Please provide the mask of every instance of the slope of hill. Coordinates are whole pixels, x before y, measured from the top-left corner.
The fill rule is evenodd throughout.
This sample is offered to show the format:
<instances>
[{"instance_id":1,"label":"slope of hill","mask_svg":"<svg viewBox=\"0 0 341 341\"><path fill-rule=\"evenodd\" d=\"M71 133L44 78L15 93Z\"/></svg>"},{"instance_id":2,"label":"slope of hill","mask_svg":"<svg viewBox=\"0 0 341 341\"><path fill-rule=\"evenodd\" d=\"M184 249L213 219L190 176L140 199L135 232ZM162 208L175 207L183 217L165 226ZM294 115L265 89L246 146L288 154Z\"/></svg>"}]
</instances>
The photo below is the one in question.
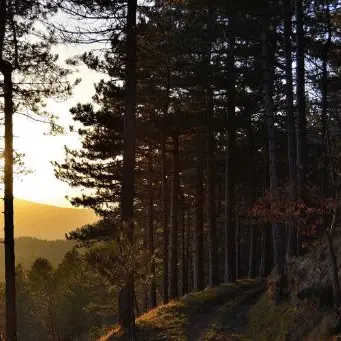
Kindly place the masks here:
<instances>
[{"instance_id":1,"label":"slope of hill","mask_svg":"<svg viewBox=\"0 0 341 341\"><path fill-rule=\"evenodd\" d=\"M162 305L148 312L137 319L138 339L142 341L152 340L199 341L238 340L242 341L250 340L247 334L247 314L249 309L253 306L260 296L265 290L266 286L264 282L260 281L246 280L241 280L236 283L224 285L189 294L177 301L172 301L166 305ZM119 328L117 326L106 335L96 341L120 341L124 339Z\"/></svg>"},{"instance_id":2,"label":"slope of hill","mask_svg":"<svg viewBox=\"0 0 341 341\"><path fill-rule=\"evenodd\" d=\"M249 329L254 341L263 341L282 340L299 341L303 340L316 341L322 341L341 340L341 318L340 309L334 307L333 279L331 268L331 261L327 243L322 243L313 247L303 257L294 257L287 259L288 289L288 298L278 305L274 305L269 296L273 297L272 288L271 284L277 276L275 271L268 277L269 287L269 295L263 297L250 311L250 320ZM337 257L337 263L340 264L341 246L341 237L334 237L334 250ZM338 269L338 278L341 279L341 268L339 264Z\"/></svg>"},{"instance_id":3,"label":"slope of hill","mask_svg":"<svg viewBox=\"0 0 341 341\"><path fill-rule=\"evenodd\" d=\"M20 199L15 199L14 203L15 215L15 236L17 237L28 236L46 240L63 239L65 238L65 233L87 224L95 222L98 218L92 210L84 209L65 208L36 203ZM1 219L0 229L1 227L0 237L3 237L3 219Z\"/></svg>"}]
</instances>

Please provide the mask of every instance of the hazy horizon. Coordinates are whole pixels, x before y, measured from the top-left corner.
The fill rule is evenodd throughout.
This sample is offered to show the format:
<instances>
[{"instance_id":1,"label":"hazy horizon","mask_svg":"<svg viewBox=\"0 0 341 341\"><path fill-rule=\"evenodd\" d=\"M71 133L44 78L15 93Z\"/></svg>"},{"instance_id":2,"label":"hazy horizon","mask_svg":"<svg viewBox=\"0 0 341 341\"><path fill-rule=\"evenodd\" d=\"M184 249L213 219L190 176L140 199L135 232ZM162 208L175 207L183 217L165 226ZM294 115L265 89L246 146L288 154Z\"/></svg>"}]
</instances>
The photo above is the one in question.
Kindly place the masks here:
<instances>
[{"instance_id":1,"label":"hazy horizon","mask_svg":"<svg viewBox=\"0 0 341 341\"><path fill-rule=\"evenodd\" d=\"M92 209L64 207L35 202L23 199L15 198L14 203L14 217L15 225L14 229L15 237L34 237L45 240L56 240L65 239L65 234L82 226L93 223L99 219ZM0 239L3 235L3 219L0 224Z\"/></svg>"}]
</instances>

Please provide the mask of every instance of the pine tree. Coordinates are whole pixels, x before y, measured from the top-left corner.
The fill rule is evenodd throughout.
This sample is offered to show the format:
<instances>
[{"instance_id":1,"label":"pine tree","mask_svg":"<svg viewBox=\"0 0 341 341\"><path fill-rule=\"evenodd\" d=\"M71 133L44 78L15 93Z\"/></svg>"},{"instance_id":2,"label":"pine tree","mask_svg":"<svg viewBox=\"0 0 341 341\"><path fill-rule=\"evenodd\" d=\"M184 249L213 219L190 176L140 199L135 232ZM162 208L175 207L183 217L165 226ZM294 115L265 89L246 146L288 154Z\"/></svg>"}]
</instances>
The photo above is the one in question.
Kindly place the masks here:
<instances>
[{"instance_id":1,"label":"pine tree","mask_svg":"<svg viewBox=\"0 0 341 341\"><path fill-rule=\"evenodd\" d=\"M59 88L68 72L56 66L56 57L50 53L51 40L44 37L38 42L30 42L30 38L36 31L34 25L40 18L45 17L54 9L50 6L45 8L37 1L19 3L11 0L2 0L0 4L0 15L1 19L0 30L0 72L3 77L4 107L5 129L5 142L4 155L5 159L4 174L4 188L5 244L6 292L6 336L8 340L17 340L15 297L15 266L14 243L13 174L14 153L13 148L13 117L15 110L24 106L34 112L41 113L38 104L42 102L44 97L58 93L69 93L69 85ZM21 77L28 77L34 78L33 85L22 82ZM17 102L14 106L14 95L18 95ZM45 81L47 76L50 76L50 82ZM57 78L63 79L54 83Z\"/></svg>"}]
</instances>

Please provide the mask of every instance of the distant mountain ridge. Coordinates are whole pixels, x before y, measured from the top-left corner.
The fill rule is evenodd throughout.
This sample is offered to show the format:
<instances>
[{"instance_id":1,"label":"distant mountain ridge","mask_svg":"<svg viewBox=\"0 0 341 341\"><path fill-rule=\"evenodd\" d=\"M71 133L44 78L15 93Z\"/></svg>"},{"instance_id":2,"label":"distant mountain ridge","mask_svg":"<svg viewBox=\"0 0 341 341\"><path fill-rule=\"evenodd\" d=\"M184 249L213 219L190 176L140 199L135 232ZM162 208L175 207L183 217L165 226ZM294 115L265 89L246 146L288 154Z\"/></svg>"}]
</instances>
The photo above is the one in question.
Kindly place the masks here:
<instances>
[{"instance_id":1,"label":"distant mountain ridge","mask_svg":"<svg viewBox=\"0 0 341 341\"><path fill-rule=\"evenodd\" d=\"M21 264L24 269L28 270L37 258L44 258L49 260L54 268L55 268L62 262L64 255L74 247L76 246L76 242L67 240L41 240L36 238L28 237L20 237L15 240L16 265ZM0 247L0 282L4 280L5 272L4 249L3 247Z\"/></svg>"},{"instance_id":2,"label":"distant mountain ridge","mask_svg":"<svg viewBox=\"0 0 341 341\"><path fill-rule=\"evenodd\" d=\"M15 236L16 238L21 237L32 237L45 240L65 239L65 234L77 228L94 222L99 219L91 209L83 209L67 208L32 202L20 199L15 199L14 204ZM3 219L1 219L0 228L1 226L0 237L3 237ZM3 200L0 207L3 212Z\"/></svg>"}]
</instances>

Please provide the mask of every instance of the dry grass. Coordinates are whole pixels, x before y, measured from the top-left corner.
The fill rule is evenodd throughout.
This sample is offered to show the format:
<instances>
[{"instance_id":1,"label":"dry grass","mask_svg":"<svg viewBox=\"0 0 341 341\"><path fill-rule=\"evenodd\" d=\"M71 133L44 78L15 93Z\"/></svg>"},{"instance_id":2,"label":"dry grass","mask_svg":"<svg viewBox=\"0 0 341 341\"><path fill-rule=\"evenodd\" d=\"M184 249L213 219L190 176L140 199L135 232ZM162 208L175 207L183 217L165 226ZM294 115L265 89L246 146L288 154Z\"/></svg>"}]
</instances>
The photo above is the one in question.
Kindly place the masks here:
<instances>
[{"instance_id":1,"label":"dry grass","mask_svg":"<svg viewBox=\"0 0 341 341\"><path fill-rule=\"evenodd\" d=\"M189 294L177 301L172 301L166 305L162 305L137 318L136 322L138 329L138 337L139 341L167 340L180 341L188 341L188 329L191 322L194 318L200 314L210 311L226 301L234 299L236 295L255 286L256 281L248 280L242 280L234 284L222 285L215 288L210 288L194 293ZM116 326L106 335L96 341L122 341L123 339L121 330Z\"/></svg>"},{"instance_id":2,"label":"dry grass","mask_svg":"<svg viewBox=\"0 0 341 341\"><path fill-rule=\"evenodd\" d=\"M331 339L332 327L323 327L323 318L328 315L328 311L318 306L317 302L311 299L300 300L296 306L289 302L284 302L277 306L270 305L268 299L267 295L264 295L252 309L250 316L249 334L252 340L257 341L300 341L304 340L327 341Z\"/></svg>"}]
</instances>

